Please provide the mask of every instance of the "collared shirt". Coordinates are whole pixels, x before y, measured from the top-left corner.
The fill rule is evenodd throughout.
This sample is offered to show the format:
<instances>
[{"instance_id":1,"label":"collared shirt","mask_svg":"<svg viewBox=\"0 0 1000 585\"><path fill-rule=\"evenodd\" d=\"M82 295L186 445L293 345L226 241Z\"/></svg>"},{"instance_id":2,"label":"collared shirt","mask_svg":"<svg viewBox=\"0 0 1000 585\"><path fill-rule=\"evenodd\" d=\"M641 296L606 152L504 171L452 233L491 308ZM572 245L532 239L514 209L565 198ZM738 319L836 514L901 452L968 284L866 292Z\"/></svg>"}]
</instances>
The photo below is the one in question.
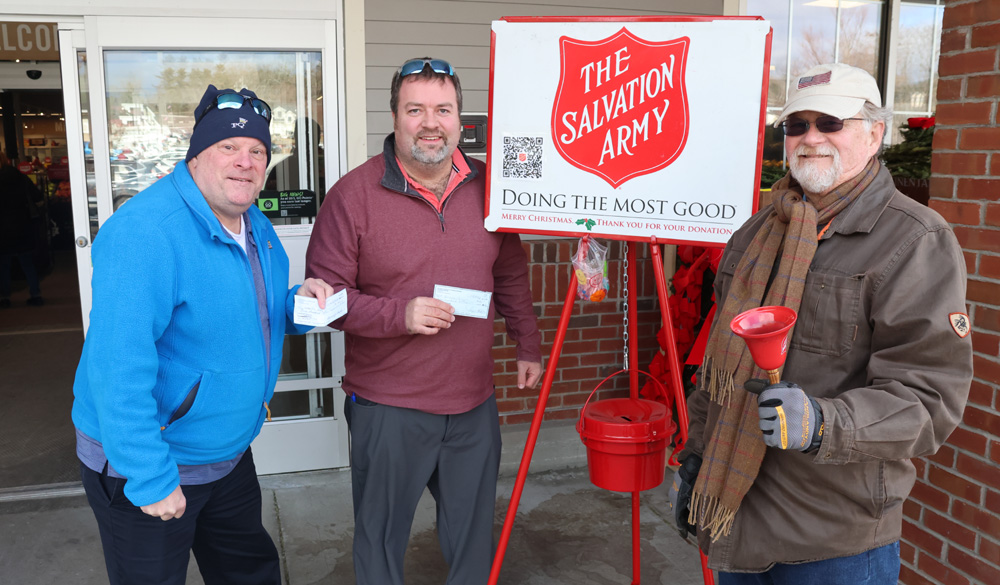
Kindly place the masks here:
<instances>
[{"instance_id":1,"label":"collared shirt","mask_svg":"<svg viewBox=\"0 0 1000 585\"><path fill-rule=\"evenodd\" d=\"M408 184L412 187L433 205L438 212L442 212L443 206L445 201L458 185L461 184L471 171L466 161L457 148L453 151L452 158L452 166L448 183L443 194L440 198L431 191L419 183L413 180L407 173L404 167L397 156L396 161L399 168Z\"/></svg>"}]
</instances>

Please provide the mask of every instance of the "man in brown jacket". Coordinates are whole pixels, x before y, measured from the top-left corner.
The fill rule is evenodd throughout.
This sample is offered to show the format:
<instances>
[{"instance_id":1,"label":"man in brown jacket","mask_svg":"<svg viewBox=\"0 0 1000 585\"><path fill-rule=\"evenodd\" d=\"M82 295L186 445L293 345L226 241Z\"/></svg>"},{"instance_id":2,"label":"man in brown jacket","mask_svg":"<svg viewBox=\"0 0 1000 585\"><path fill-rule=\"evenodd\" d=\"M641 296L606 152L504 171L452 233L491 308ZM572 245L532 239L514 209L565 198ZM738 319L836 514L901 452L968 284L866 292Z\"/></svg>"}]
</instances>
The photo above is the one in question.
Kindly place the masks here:
<instances>
[{"instance_id":1,"label":"man in brown jacket","mask_svg":"<svg viewBox=\"0 0 1000 585\"><path fill-rule=\"evenodd\" d=\"M797 79L776 125L783 129L790 174L773 186L772 201L736 232L725 249L715 287L720 308L712 330L697 389L689 401L690 435L671 494L681 534L694 531L722 585L751 584L895 584L898 578L902 508L916 477L911 458L934 454L960 421L972 379L972 348L965 304L966 274L964 258L949 224L937 213L900 194L876 156L891 113L882 108L877 83L866 71L840 64L816 66ZM730 320L744 310L767 305L786 305L798 313L780 383L768 386L741 339L730 332Z\"/></svg>"}]
</instances>

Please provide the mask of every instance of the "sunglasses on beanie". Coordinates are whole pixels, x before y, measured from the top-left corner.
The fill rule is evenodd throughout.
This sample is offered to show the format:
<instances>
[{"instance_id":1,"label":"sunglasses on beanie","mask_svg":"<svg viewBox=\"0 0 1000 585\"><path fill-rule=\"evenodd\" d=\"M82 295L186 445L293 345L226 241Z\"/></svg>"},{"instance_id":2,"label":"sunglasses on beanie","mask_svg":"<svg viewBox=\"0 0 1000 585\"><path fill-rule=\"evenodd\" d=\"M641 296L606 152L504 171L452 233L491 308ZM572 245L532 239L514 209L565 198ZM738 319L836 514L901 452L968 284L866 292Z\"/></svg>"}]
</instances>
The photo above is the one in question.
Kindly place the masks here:
<instances>
[{"instance_id":1,"label":"sunglasses on beanie","mask_svg":"<svg viewBox=\"0 0 1000 585\"><path fill-rule=\"evenodd\" d=\"M196 121L200 121L207 113L213 109L238 109L242 108L243 104L249 101L254 111L270 123L271 119L271 108L266 102L260 99L237 93L222 93L217 96Z\"/></svg>"}]
</instances>

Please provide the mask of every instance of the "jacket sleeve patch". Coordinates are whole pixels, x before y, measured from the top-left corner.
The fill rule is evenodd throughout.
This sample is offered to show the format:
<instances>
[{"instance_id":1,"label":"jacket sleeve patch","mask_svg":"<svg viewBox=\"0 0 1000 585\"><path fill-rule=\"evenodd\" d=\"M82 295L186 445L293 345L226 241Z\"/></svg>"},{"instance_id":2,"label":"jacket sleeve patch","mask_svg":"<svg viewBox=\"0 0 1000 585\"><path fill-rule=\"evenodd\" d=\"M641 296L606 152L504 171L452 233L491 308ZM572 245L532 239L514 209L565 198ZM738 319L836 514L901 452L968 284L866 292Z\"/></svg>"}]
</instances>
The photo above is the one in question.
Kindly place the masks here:
<instances>
[{"instance_id":1,"label":"jacket sleeve patch","mask_svg":"<svg viewBox=\"0 0 1000 585\"><path fill-rule=\"evenodd\" d=\"M957 312L949 314L949 320L954 330L959 337L964 338L970 333L971 329L970 322L967 314Z\"/></svg>"}]
</instances>

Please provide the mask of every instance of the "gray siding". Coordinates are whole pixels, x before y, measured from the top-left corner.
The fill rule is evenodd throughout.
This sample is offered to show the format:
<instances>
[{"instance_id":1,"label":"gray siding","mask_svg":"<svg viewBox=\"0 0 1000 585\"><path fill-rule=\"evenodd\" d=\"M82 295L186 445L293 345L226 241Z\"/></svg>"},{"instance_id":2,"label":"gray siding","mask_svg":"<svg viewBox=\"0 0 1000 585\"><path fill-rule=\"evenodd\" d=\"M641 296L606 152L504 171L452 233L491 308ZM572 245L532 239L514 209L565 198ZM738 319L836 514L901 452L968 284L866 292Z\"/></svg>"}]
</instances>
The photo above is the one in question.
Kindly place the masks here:
<instances>
[{"instance_id":1,"label":"gray siding","mask_svg":"<svg viewBox=\"0 0 1000 585\"><path fill-rule=\"evenodd\" d=\"M458 71L462 82L465 113L486 112L488 108L490 33L492 21L507 16L610 15L615 16L658 15L710 15L723 13L723 0L546 0L542 2L517 1L495 2L479 0L365 0L366 111L368 156L372 156L381 152L384 136L393 130L389 109L389 85L395 69L408 58L430 55L448 60Z\"/></svg>"}]
</instances>

